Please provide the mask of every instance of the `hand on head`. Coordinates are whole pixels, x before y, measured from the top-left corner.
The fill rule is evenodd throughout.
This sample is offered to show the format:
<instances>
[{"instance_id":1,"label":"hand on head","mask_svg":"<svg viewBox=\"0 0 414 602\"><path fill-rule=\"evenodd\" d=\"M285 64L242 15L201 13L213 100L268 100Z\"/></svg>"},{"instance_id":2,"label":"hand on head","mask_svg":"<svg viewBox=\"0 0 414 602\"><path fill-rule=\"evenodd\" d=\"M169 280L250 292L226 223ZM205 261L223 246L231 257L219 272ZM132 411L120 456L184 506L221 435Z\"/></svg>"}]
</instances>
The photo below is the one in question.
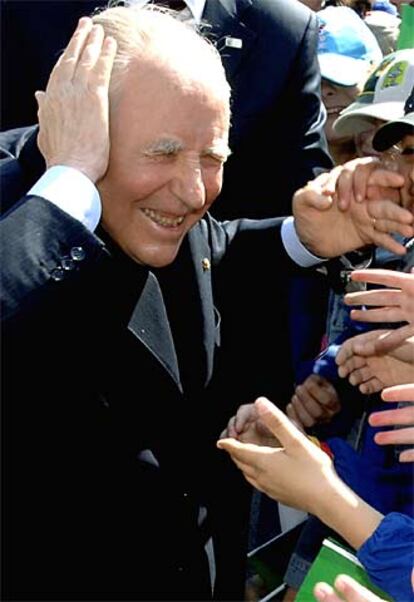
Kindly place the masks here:
<instances>
[{"instance_id":1,"label":"hand on head","mask_svg":"<svg viewBox=\"0 0 414 602\"><path fill-rule=\"evenodd\" d=\"M45 92L37 92L39 126L38 145L44 157L48 168L57 165L63 165L78 169L94 182L103 176L108 166L110 144L109 139L109 84L117 46L113 38L105 35L101 25L93 25L90 18L82 18L67 47L59 59L50 76Z\"/></svg>"}]
</instances>

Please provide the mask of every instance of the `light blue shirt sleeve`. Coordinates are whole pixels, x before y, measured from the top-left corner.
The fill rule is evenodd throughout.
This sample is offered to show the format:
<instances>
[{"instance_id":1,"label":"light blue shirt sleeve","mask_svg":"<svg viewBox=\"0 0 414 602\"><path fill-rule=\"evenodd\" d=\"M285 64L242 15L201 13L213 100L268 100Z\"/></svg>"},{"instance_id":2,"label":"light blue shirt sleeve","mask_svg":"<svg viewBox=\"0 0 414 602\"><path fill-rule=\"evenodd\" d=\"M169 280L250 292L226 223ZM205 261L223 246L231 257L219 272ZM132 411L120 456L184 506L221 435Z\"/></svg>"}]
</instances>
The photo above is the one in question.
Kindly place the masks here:
<instances>
[{"instance_id":1,"label":"light blue shirt sleeve","mask_svg":"<svg viewBox=\"0 0 414 602\"><path fill-rule=\"evenodd\" d=\"M294 217L290 216L283 221L281 231L282 240L287 253L293 261L302 267L311 267L327 260L313 255L302 243L297 234L294 223Z\"/></svg>"},{"instance_id":2,"label":"light blue shirt sleeve","mask_svg":"<svg viewBox=\"0 0 414 602\"><path fill-rule=\"evenodd\" d=\"M28 192L28 194L40 196L49 201L71 216L79 221L92 232L96 229L100 219L102 210L100 197L97 189L90 179L77 169L65 166L53 166L47 170Z\"/></svg>"}]
</instances>

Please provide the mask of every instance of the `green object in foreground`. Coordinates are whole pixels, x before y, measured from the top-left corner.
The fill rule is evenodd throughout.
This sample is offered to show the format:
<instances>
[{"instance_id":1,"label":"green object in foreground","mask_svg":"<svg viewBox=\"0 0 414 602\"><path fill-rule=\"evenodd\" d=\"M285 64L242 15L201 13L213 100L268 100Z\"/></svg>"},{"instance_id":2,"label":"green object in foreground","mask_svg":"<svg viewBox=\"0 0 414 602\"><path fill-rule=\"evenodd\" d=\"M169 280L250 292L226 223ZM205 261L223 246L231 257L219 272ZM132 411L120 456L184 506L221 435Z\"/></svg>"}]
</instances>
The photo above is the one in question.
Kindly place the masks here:
<instances>
[{"instance_id":1,"label":"green object in foreground","mask_svg":"<svg viewBox=\"0 0 414 602\"><path fill-rule=\"evenodd\" d=\"M397 50L414 48L414 5L408 4L401 4L401 22L400 27L399 34L396 47Z\"/></svg>"},{"instance_id":2,"label":"green object in foreground","mask_svg":"<svg viewBox=\"0 0 414 602\"><path fill-rule=\"evenodd\" d=\"M351 550L346 549L334 540L330 538L324 540L320 551L312 565L295 599L298 602L314 602L316 599L313 594L313 590L316 583L323 581L333 586L336 577L340 574L345 574L353 578L359 583L383 599L392 602L392 598L387 594L372 584L365 570Z\"/></svg>"}]
</instances>

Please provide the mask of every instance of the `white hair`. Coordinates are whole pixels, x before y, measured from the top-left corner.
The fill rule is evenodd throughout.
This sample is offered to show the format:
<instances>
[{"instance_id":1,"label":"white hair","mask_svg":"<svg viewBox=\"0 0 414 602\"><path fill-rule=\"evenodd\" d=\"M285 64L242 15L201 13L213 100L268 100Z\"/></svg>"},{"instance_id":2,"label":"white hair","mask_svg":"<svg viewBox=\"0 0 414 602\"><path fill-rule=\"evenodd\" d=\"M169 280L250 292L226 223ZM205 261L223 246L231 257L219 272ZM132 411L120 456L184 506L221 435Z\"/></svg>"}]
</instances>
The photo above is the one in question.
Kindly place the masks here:
<instances>
[{"instance_id":1,"label":"white hair","mask_svg":"<svg viewBox=\"0 0 414 602\"><path fill-rule=\"evenodd\" d=\"M230 97L230 87L227 81L219 53L213 45L192 27L173 17L174 12L150 4L142 7L132 6L121 6L111 7L95 14L92 18L94 23L102 26L106 35L114 38L117 43L117 50L112 73L110 89L112 98L117 95L125 75L133 62L142 58L154 58L160 63L166 63L178 72L185 72L205 83L216 93L222 94L227 102Z\"/></svg>"}]
</instances>

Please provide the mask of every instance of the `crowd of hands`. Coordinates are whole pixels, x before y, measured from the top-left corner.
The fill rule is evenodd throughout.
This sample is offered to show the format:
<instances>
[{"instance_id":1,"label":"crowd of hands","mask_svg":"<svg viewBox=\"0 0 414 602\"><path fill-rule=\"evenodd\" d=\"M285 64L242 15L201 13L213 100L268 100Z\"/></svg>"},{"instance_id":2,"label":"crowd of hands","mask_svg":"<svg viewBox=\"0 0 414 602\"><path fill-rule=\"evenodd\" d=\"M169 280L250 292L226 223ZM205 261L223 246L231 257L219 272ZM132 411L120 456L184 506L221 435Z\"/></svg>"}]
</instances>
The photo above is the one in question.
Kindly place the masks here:
<instances>
[{"instance_id":1,"label":"crowd of hands","mask_svg":"<svg viewBox=\"0 0 414 602\"><path fill-rule=\"evenodd\" d=\"M241 406L229 422L218 443L218 447L227 451L250 484L280 502L323 518L322 502L323 496L332 503L334 487L330 489L331 483L339 481L331 458L307 437L306 429L331 420L342 408L335 386L322 376L312 374L302 384L297 386L285 413L264 397L254 403ZM405 445L409 447L399 454L399 462L414 462L414 274L382 269L354 270L352 280L378 285L377 289L346 294L345 301L348 305L365 306L372 309L352 309L351 316L354 320L376 323L403 323L399 327L387 330L377 329L350 338L342 344L336 357L339 376L346 378L364 394L380 393L384 402L409 402L400 407L371 413L368 418L370 426L390 428L375 434L374 440L379 445ZM342 575L335 580L334 589L326 583L318 583L314 592L316 599L328 602L338 602L343 599L349 602L379 602L379 598L349 577Z\"/></svg>"},{"instance_id":2,"label":"crowd of hands","mask_svg":"<svg viewBox=\"0 0 414 602\"><path fill-rule=\"evenodd\" d=\"M334 385L321 375L312 374L297 386L284 412L266 398L260 397L253 403L242 405L228 423L217 444L220 449L226 450L251 485L279 502L315 515L329 525L327 507L334 504L338 494L345 485L336 473L332 459L306 435L307 429L329 422L341 409L341 401ZM345 305L358 307L350 311L352 320L374 324L395 323L395 328L370 330L343 341L336 356L338 375L366 395L380 393L384 403L407 402L403 406L370 413L368 420L372 427L390 427L376 433L374 439L377 445L404 445L409 447L399 453L399 462L414 462L414 269L407 273L384 269L353 270L351 277L354 282L376 285L375 289L345 294ZM334 215L331 225L337 235L337 247L333 250L331 238L327 237L326 248L323 241L326 224L322 225L320 243L325 256L334 256L338 249L347 246L341 235L348 238L350 233L347 213L354 213L355 237L367 244L380 246L398 254L404 252L399 242L389 235L390 230L408 236L412 215L410 210L405 215L398 199L383 201L381 197L389 198L401 185L397 172L387 172L372 159L351 162L317 178L296 194L294 201L294 214L301 240L312 250L313 231L306 242L306 225L301 225L301 211L313 207L315 211L315 220L324 219L325 208ZM346 575L339 575L332 588L328 583L318 583L314 590L315 599L326 602L381 602L380 598ZM352 527L345 538L356 548L364 542L353 539ZM370 507L365 517L377 524L379 515ZM329 524L342 528L339 518Z\"/></svg>"}]
</instances>

